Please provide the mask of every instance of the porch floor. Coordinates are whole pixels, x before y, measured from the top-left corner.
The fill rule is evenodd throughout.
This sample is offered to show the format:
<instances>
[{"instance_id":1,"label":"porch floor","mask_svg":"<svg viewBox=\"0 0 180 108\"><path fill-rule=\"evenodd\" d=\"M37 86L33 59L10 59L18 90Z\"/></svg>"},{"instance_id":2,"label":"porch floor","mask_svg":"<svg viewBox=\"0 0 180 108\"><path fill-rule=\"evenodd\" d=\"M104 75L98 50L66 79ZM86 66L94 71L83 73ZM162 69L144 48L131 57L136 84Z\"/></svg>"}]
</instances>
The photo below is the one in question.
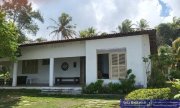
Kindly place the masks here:
<instances>
[{"instance_id":1,"label":"porch floor","mask_svg":"<svg viewBox=\"0 0 180 108\"><path fill-rule=\"evenodd\" d=\"M63 85L56 85L52 87L48 86L49 85L44 86L46 85L19 85L14 87L10 86L0 86L0 89L37 89L41 90L46 89L58 89L56 90L61 89L74 89L81 90L81 88L82 90L81 85L71 85L67 84L69 85L65 85L61 84Z\"/></svg>"}]
</instances>

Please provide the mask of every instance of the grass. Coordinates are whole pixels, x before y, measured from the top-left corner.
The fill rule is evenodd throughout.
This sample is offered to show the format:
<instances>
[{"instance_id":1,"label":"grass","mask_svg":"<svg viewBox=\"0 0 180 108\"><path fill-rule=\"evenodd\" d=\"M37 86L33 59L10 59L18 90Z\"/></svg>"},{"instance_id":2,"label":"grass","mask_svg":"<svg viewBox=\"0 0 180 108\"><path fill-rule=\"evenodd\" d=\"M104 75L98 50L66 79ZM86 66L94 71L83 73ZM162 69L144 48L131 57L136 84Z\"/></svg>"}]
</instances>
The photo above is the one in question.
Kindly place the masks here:
<instances>
[{"instance_id":1,"label":"grass","mask_svg":"<svg viewBox=\"0 0 180 108\"><path fill-rule=\"evenodd\" d=\"M114 96L94 95L53 95L41 94L40 91L36 90L0 90L0 108L119 108L119 102L120 96Z\"/></svg>"}]
</instances>

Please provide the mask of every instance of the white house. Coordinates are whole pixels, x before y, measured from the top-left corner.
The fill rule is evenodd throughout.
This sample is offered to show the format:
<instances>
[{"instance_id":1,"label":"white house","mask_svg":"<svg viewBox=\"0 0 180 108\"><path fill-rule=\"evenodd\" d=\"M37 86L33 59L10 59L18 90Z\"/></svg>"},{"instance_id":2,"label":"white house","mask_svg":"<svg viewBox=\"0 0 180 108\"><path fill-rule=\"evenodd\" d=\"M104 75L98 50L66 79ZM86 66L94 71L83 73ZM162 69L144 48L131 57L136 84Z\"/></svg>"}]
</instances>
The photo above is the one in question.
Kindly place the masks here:
<instances>
[{"instance_id":1,"label":"white house","mask_svg":"<svg viewBox=\"0 0 180 108\"><path fill-rule=\"evenodd\" d=\"M110 34L85 38L78 38L66 40L62 40L34 43L24 44L20 45L21 56L17 58L17 62L13 63L4 58L0 58L0 65L4 65L9 67L12 81L10 83L14 87L22 87L26 88L31 87L59 87L63 85L69 86L78 85L88 84L96 81L101 78L105 83L112 82L117 82L119 78L124 78L126 74L126 69L132 69L132 71L136 76L136 84L140 84L146 87L147 81L147 77L145 71L145 67L142 58L154 53L156 53L156 30L147 30L145 31L139 31L126 33L122 33ZM2 84L0 88L3 88Z\"/></svg>"}]
</instances>

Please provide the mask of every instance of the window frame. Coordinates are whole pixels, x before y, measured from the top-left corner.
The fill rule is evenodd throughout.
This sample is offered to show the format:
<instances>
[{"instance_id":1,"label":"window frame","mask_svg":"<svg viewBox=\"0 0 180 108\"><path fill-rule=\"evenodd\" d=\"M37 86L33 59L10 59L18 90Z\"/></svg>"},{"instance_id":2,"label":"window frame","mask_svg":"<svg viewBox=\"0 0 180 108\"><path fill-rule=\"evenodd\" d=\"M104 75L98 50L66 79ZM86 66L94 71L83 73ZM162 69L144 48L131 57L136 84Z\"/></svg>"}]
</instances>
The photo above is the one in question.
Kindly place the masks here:
<instances>
[{"instance_id":1,"label":"window frame","mask_svg":"<svg viewBox=\"0 0 180 108\"><path fill-rule=\"evenodd\" d=\"M127 55L126 51L121 51L123 52L113 52L109 53L109 79L114 80L125 79L125 77L126 75L121 77L120 72L119 66L120 68L120 66L124 66L125 68L125 74L127 74ZM112 75L112 54L117 54L118 56L118 62L117 60L118 66L117 64L118 70L118 77L117 78L113 78ZM125 64L123 64L125 65L119 64L119 56L120 54L124 54L125 56Z\"/></svg>"},{"instance_id":2,"label":"window frame","mask_svg":"<svg viewBox=\"0 0 180 108\"><path fill-rule=\"evenodd\" d=\"M38 65L39 67L38 62L40 61L36 60L23 60L22 63L22 72L20 73L25 74L38 74ZM30 65L33 65L31 68ZM33 66L34 70L32 68ZM29 71L32 70L34 71ZM33 62L33 63L32 64L32 62Z\"/></svg>"}]
</instances>

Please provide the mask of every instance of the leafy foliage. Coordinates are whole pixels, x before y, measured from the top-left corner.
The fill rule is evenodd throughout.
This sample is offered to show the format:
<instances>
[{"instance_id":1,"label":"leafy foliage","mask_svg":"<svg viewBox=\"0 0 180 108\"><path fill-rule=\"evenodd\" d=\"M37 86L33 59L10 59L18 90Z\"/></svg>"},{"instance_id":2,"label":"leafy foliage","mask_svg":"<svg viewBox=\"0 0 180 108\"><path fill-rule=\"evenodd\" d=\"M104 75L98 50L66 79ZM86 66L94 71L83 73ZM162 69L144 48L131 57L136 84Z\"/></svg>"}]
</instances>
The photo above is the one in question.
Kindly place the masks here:
<instances>
[{"instance_id":1,"label":"leafy foliage","mask_svg":"<svg viewBox=\"0 0 180 108\"><path fill-rule=\"evenodd\" d=\"M157 99L170 99L171 97L171 92L170 88L161 88L157 89L140 89L133 91L126 96L125 99L128 100L142 100Z\"/></svg>"},{"instance_id":2,"label":"leafy foliage","mask_svg":"<svg viewBox=\"0 0 180 108\"><path fill-rule=\"evenodd\" d=\"M1 4L0 6L0 10L4 11L5 13L6 11L7 17L8 20L13 22L17 26L19 33L21 37L18 38L20 38L19 41L21 43L27 39L25 35L25 34L30 33L35 35L39 29L37 23L36 25L35 20L37 20L43 22L44 22L44 20L39 11L36 11L32 9L32 4L26 0L3 0L2 6Z\"/></svg>"},{"instance_id":3,"label":"leafy foliage","mask_svg":"<svg viewBox=\"0 0 180 108\"><path fill-rule=\"evenodd\" d=\"M180 37L175 40L174 41L172 44L172 48L176 58L176 60L179 60L180 62Z\"/></svg>"},{"instance_id":4,"label":"leafy foliage","mask_svg":"<svg viewBox=\"0 0 180 108\"><path fill-rule=\"evenodd\" d=\"M119 33L120 31L122 33L127 32L131 32L135 30L132 28L132 24L133 25L131 20L127 19L123 21L121 25L118 26Z\"/></svg>"},{"instance_id":5,"label":"leafy foliage","mask_svg":"<svg viewBox=\"0 0 180 108\"><path fill-rule=\"evenodd\" d=\"M172 86L178 90L179 90L180 90L180 84L180 79L177 79L171 83L174 84ZM173 97L176 99L180 99L180 91L179 92L179 94L177 94Z\"/></svg>"},{"instance_id":6,"label":"leafy foliage","mask_svg":"<svg viewBox=\"0 0 180 108\"><path fill-rule=\"evenodd\" d=\"M99 80L94 83L91 83L87 86L83 88L83 92L89 94L91 94L102 93L103 89L103 80Z\"/></svg>"},{"instance_id":7,"label":"leafy foliage","mask_svg":"<svg viewBox=\"0 0 180 108\"><path fill-rule=\"evenodd\" d=\"M136 77L133 73L132 75L132 71L130 68L127 72L126 78L124 79L120 79L122 92L125 93L127 93L135 89L135 77Z\"/></svg>"},{"instance_id":8,"label":"leafy foliage","mask_svg":"<svg viewBox=\"0 0 180 108\"><path fill-rule=\"evenodd\" d=\"M117 83L113 83L111 82L108 84L107 85L103 84L103 80L98 80L98 81L94 83L90 83L90 84L84 87L83 88L83 92L89 94L107 93L110 94L119 94L121 93L125 94L135 89L135 75L131 73L132 71L130 68L127 72L127 75L125 79L118 80L121 82Z\"/></svg>"},{"instance_id":9,"label":"leafy foliage","mask_svg":"<svg viewBox=\"0 0 180 108\"><path fill-rule=\"evenodd\" d=\"M97 30L95 28L91 27L88 28L79 32L80 37L82 38L94 36L98 35Z\"/></svg>"},{"instance_id":10,"label":"leafy foliage","mask_svg":"<svg viewBox=\"0 0 180 108\"><path fill-rule=\"evenodd\" d=\"M111 82L106 86L107 88L106 87L107 93L117 94L122 93L122 87L120 83L113 83Z\"/></svg>"},{"instance_id":11,"label":"leafy foliage","mask_svg":"<svg viewBox=\"0 0 180 108\"><path fill-rule=\"evenodd\" d=\"M73 38L73 34L74 35L77 33L73 30L77 27L74 25L69 23L72 21L72 17L70 16L66 13L62 13L60 17L58 18L58 22L53 19L51 19L55 24L55 26L50 26L46 29L52 29L54 30L50 33L51 34L49 35L54 34L54 36L57 36L58 41L59 39L59 34L62 34L60 35L66 39Z\"/></svg>"},{"instance_id":12,"label":"leafy foliage","mask_svg":"<svg viewBox=\"0 0 180 108\"><path fill-rule=\"evenodd\" d=\"M6 85L7 80L11 79L10 78L10 74L7 68L8 67L4 67L3 65L2 70L0 70L0 78L4 79L4 85Z\"/></svg>"},{"instance_id":13,"label":"leafy foliage","mask_svg":"<svg viewBox=\"0 0 180 108\"><path fill-rule=\"evenodd\" d=\"M19 34L18 34L17 30L15 26L12 22L9 22L5 21L5 13L4 15L1 11L0 14L0 41L1 39L0 46L0 57L5 57L3 58L7 57L10 58L14 60L16 57L16 52L18 48L18 42L17 44Z\"/></svg>"},{"instance_id":14,"label":"leafy foliage","mask_svg":"<svg viewBox=\"0 0 180 108\"><path fill-rule=\"evenodd\" d=\"M138 23L137 21L136 27L137 25L137 30L144 30L148 29L149 25L147 21L145 19L141 19Z\"/></svg>"},{"instance_id":15,"label":"leafy foliage","mask_svg":"<svg viewBox=\"0 0 180 108\"><path fill-rule=\"evenodd\" d=\"M159 45L166 44L171 45L171 44L173 41L174 40L179 37L180 37L180 18L178 18L174 17L173 20L173 22L171 23L162 23L158 25L157 29L158 43Z\"/></svg>"},{"instance_id":16,"label":"leafy foliage","mask_svg":"<svg viewBox=\"0 0 180 108\"><path fill-rule=\"evenodd\" d=\"M152 70L150 74L150 78L148 78L148 86L151 87L164 87L165 85L165 81L170 78L173 79L174 77L174 76L178 75L178 71L179 71L177 66L176 65L178 62L175 55L173 51L173 48L167 45L163 45L165 46L160 46L158 49L158 54L152 55L148 58L146 58L147 60L144 60L145 64L147 61L148 60L150 62L151 60Z\"/></svg>"}]
</instances>

